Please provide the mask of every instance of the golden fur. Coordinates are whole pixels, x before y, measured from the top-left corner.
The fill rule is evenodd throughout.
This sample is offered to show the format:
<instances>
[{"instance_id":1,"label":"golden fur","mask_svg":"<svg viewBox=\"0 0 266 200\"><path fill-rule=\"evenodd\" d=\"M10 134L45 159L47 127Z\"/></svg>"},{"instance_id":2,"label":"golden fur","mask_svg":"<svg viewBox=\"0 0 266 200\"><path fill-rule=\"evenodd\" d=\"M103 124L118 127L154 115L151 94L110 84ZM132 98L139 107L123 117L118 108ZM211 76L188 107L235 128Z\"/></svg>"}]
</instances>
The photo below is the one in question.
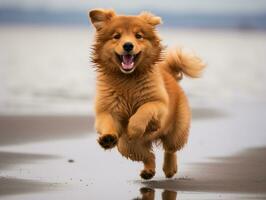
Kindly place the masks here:
<instances>
[{"instance_id":1,"label":"golden fur","mask_svg":"<svg viewBox=\"0 0 266 200\"><path fill-rule=\"evenodd\" d=\"M190 77L198 77L201 73L204 65L198 57L184 53L180 50L170 53L166 56L162 53L163 49L159 38L155 29L156 25L161 24L161 19L147 12L144 12L137 16L129 16L117 15L114 11L110 10L97 9L89 12L89 17L96 30L96 36L92 58L97 71L97 81L95 111L96 115L95 128L100 135L98 141L103 148L108 149L117 146L119 152L125 157L135 161L142 161L144 164L144 168L140 174L142 178L149 179L153 177L155 173L155 157L152 151L152 143L160 140L165 151L163 169L165 173L166 177L172 177L177 171L177 166L176 151L181 149L187 143L190 124L190 111L187 99L178 82L184 74ZM123 45L127 42L131 42L134 46L131 52L135 57L133 72L127 73L122 70L119 56L124 54Z\"/></svg>"}]
</instances>

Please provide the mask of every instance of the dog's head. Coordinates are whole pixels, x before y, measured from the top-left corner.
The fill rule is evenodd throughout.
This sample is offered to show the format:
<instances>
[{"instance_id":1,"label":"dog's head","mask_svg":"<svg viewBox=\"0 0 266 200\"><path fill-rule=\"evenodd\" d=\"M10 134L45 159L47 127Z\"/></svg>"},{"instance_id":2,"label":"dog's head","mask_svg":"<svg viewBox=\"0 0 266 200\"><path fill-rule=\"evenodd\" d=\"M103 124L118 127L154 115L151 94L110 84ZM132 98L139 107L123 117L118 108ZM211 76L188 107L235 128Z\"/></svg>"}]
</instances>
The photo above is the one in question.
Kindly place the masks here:
<instances>
[{"instance_id":1,"label":"dog's head","mask_svg":"<svg viewBox=\"0 0 266 200\"><path fill-rule=\"evenodd\" d=\"M99 70L103 70L106 72L117 72L126 74L137 73L135 72L143 73L152 70L154 64L160 60L162 48L158 37L156 33L155 26L161 23L160 17L155 16L152 14L147 12L143 12L137 16L127 16L117 15L113 10L106 10L98 9L89 11L89 17L96 30L96 42L94 46L93 59L94 63L98 66Z\"/></svg>"}]
</instances>

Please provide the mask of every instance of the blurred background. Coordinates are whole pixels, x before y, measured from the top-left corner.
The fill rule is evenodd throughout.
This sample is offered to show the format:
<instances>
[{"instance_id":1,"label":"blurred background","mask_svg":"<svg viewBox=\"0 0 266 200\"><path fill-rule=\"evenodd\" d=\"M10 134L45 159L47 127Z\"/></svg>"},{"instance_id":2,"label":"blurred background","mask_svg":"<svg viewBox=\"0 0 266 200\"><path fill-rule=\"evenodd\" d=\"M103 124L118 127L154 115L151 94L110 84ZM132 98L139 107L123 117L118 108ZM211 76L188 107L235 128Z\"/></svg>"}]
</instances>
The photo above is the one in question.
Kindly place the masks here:
<instances>
[{"instance_id":1,"label":"blurred background","mask_svg":"<svg viewBox=\"0 0 266 200\"><path fill-rule=\"evenodd\" d=\"M87 13L89 9L98 8L112 8L121 14L137 14L145 9L162 17L164 23L158 27L160 35L164 44L170 47L182 47L190 49L202 57L208 66L202 79L194 80L185 79L182 83L193 104L208 105L212 103L265 102L266 98L266 71L265 67L266 59L265 55L266 49L266 0L186 0L172 1L168 0L160 1L147 0L125 1L107 1L102 0L94 1L72 0L0 0L0 11L0 110L0 114L30 114L59 113L64 114L91 113L93 109L92 105L95 85L95 75L89 59L91 45L93 40L94 30L87 20Z\"/></svg>"},{"instance_id":2,"label":"blurred background","mask_svg":"<svg viewBox=\"0 0 266 200\"><path fill-rule=\"evenodd\" d=\"M156 189L157 195L156 199L161 199L157 190L165 189L178 192L178 199L242 199L265 199L266 195L266 147L266 33L266 0L180 0L176 1L164 0L107 1L103 0L92 1L78 0L0 0L0 196L10 200L35 199L138 199L140 187L147 186L150 192ZM164 23L157 28L164 44L170 48L182 47L196 53L208 64L202 78L193 80L184 77L181 84L188 96L192 109L192 122L189 141L186 147L179 154L179 172L175 179L166 180L161 169L162 155L160 148L156 148L157 172L154 181L142 183L138 175L142 163L131 162L121 157L115 149L111 152L102 150L96 141L97 135L93 127L93 103L95 91L95 73L89 58L95 30L88 21L87 12L95 8L113 8L117 13L134 15L146 10L162 17ZM166 200L174 200L176 193L172 197Z\"/></svg>"}]
</instances>

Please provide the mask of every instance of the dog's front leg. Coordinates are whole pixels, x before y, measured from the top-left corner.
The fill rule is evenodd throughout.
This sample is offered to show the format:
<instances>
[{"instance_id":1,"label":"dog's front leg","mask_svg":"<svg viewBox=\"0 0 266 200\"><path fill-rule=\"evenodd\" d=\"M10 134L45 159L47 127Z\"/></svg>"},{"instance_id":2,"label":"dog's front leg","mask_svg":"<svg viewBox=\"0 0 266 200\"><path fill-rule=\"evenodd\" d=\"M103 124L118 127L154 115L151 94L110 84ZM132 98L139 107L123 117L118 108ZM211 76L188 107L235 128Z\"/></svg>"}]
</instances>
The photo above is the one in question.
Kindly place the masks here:
<instances>
[{"instance_id":1,"label":"dog's front leg","mask_svg":"<svg viewBox=\"0 0 266 200\"><path fill-rule=\"evenodd\" d=\"M150 102L146 103L139 107L135 114L131 116L129 120L128 127L127 131L130 138L132 138L141 137L144 133L147 127L151 121L155 121L158 123L163 123L166 118L167 112L167 108L166 104L162 102L157 101L155 102ZM158 124L158 129L160 126L160 124Z\"/></svg>"},{"instance_id":2,"label":"dog's front leg","mask_svg":"<svg viewBox=\"0 0 266 200\"><path fill-rule=\"evenodd\" d=\"M117 143L118 139L118 136L115 124L115 122L112 116L108 113L107 113L103 112L105 113L96 114L95 126L96 130L100 135L98 139L99 144L105 149L109 149L114 147Z\"/></svg>"}]
</instances>

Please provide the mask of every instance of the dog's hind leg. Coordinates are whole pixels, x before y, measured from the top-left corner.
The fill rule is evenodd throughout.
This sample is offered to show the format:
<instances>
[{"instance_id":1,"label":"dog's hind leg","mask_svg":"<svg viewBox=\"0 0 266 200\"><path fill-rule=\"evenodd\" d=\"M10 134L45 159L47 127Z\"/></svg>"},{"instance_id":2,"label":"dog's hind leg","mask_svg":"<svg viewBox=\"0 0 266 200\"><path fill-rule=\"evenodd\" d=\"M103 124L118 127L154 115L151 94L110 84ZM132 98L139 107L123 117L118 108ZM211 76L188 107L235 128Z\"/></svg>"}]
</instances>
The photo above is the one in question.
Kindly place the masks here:
<instances>
[{"instance_id":1,"label":"dog's hind leg","mask_svg":"<svg viewBox=\"0 0 266 200\"><path fill-rule=\"evenodd\" d=\"M188 135L188 129L183 132L178 131L173 134L174 133L164 136L162 139L163 146L165 151L164 155L164 159L163 170L165 174L166 177L169 178L173 177L177 172L177 157L176 152L179 150L186 144Z\"/></svg>"},{"instance_id":2,"label":"dog's hind leg","mask_svg":"<svg viewBox=\"0 0 266 200\"><path fill-rule=\"evenodd\" d=\"M176 151L178 151L182 149L186 143L188 139L188 136L190 124L190 110L188 106L188 103L183 93L179 94L179 99L176 103L175 111L175 115L174 115L170 125L171 127L168 132L168 133L162 136L161 138L164 150L165 150L164 157L163 172L164 170L165 175L167 178L171 178L175 174L177 173L177 164Z\"/></svg>"},{"instance_id":3,"label":"dog's hind leg","mask_svg":"<svg viewBox=\"0 0 266 200\"><path fill-rule=\"evenodd\" d=\"M166 151L164 153L164 159L163 170L165 174L165 175L167 178L171 178L173 175L177 173L177 159L176 152L172 152Z\"/></svg>"},{"instance_id":4,"label":"dog's hind leg","mask_svg":"<svg viewBox=\"0 0 266 200\"><path fill-rule=\"evenodd\" d=\"M139 161L143 162L145 168L141 171L140 176L144 179L151 179L155 174L155 156L151 148L152 146L151 142L144 142L143 140L137 139L133 140L129 140L128 136L126 135L122 135L119 140L118 143L118 151L125 157L130 159L134 161Z\"/></svg>"}]
</instances>

